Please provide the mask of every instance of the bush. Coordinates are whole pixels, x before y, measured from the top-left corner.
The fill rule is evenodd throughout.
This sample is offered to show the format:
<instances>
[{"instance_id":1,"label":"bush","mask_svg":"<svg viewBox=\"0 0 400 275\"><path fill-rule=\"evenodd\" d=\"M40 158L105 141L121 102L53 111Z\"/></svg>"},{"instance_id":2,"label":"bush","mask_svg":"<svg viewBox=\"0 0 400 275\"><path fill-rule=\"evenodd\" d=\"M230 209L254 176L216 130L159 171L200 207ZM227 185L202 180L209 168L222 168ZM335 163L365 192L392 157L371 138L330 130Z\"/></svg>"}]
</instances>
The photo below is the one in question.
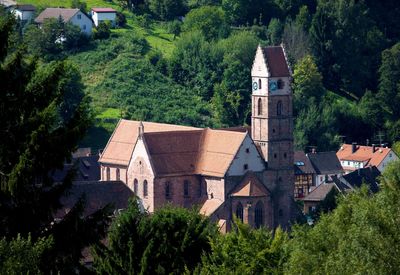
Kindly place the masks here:
<instances>
[{"instance_id":1,"label":"bush","mask_svg":"<svg viewBox=\"0 0 400 275\"><path fill-rule=\"evenodd\" d=\"M98 26L94 29L93 34L94 39L105 39L109 38L111 33L110 28L110 22L108 21L106 22L100 22Z\"/></svg>"}]
</instances>

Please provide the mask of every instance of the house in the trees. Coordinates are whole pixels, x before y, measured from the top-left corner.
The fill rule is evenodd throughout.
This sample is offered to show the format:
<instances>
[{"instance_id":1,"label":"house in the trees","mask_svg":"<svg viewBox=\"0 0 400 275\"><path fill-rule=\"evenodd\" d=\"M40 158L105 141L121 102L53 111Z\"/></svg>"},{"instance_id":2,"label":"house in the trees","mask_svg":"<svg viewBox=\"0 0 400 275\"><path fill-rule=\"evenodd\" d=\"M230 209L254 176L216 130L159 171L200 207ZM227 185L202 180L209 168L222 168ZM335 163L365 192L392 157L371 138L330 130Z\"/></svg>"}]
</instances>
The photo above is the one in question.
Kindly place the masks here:
<instances>
[{"instance_id":1,"label":"house in the trees","mask_svg":"<svg viewBox=\"0 0 400 275\"><path fill-rule=\"evenodd\" d=\"M101 22L110 22L112 26L115 26L116 20L116 10L115 10L111 8L92 8L91 11L91 16L95 26L97 27Z\"/></svg>"},{"instance_id":2,"label":"house in the trees","mask_svg":"<svg viewBox=\"0 0 400 275\"><path fill-rule=\"evenodd\" d=\"M68 22L79 27L81 31L87 35L89 35L92 33L93 23L91 19L84 13L78 9L56 8L47 8L42 12L40 13L38 17L36 17L35 22L40 25L47 19L53 18L56 19L61 18L64 22L68 23Z\"/></svg>"},{"instance_id":3,"label":"house in the trees","mask_svg":"<svg viewBox=\"0 0 400 275\"><path fill-rule=\"evenodd\" d=\"M348 173L356 170L360 168L364 168L369 167L376 166L379 171L383 173L385 167L392 161L400 159L392 149L385 146L379 146L375 145L369 146L361 146L354 143L352 144L343 144L337 152L337 156L345 172Z\"/></svg>"},{"instance_id":4,"label":"house in the trees","mask_svg":"<svg viewBox=\"0 0 400 275\"><path fill-rule=\"evenodd\" d=\"M252 121L250 132L243 128L216 130L147 122L120 120L99 160L102 181L119 180L125 183L140 199L146 209L151 212L168 203L185 207L200 206L200 212L218 222L222 230L229 230L234 216L255 227L266 226L272 228L280 225L287 228L293 213L294 174L293 159L293 133L291 75L283 48L279 46L263 48L258 46L252 70Z\"/></svg>"},{"instance_id":5,"label":"house in the trees","mask_svg":"<svg viewBox=\"0 0 400 275\"><path fill-rule=\"evenodd\" d=\"M357 189L362 187L362 185L366 185L368 189L371 193L375 193L379 191L379 182L378 178L381 174L377 168L374 166L372 167L362 168L345 175L339 176L332 175L329 180L312 189L310 193L305 197L301 200L304 202L304 213L308 215L311 211L315 211L318 205L333 191L335 195L339 194L344 195Z\"/></svg>"},{"instance_id":6,"label":"house in the trees","mask_svg":"<svg viewBox=\"0 0 400 275\"><path fill-rule=\"evenodd\" d=\"M31 21L34 17L36 10L36 8L32 5L18 5L14 6L10 9L13 14L14 14L16 18L22 21Z\"/></svg>"},{"instance_id":7,"label":"house in the trees","mask_svg":"<svg viewBox=\"0 0 400 275\"><path fill-rule=\"evenodd\" d=\"M338 176L336 177L342 176L344 172L335 152L313 152L306 154L314 168L315 172L314 181L316 187L323 183L330 181L332 176Z\"/></svg>"},{"instance_id":8,"label":"house in the trees","mask_svg":"<svg viewBox=\"0 0 400 275\"><path fill-rule=\"evenodd\" d=\"M294 154L295 176L294 199L300 199L308 195L309 192L312 187L315 186L316 172L309 159L307 155L302 151L295 151Z\"/></svg>"}]
</instances>

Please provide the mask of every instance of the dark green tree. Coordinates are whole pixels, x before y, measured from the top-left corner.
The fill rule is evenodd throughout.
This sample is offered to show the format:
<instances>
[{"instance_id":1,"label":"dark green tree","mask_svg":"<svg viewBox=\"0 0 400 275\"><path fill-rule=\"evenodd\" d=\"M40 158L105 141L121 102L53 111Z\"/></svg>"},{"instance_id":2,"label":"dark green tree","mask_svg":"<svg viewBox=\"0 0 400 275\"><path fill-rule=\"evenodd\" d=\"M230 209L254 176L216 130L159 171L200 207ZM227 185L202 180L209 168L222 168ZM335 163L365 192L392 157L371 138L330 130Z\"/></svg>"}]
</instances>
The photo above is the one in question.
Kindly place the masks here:
<instances>
[{"instance_id":1,"label":"dark green tree","mask_svg":"<svg viewBox=\"0 0 400 275\"><path fill-rule=\"evenodd\" d=\"M2 52L0 59L0 81L2 85L0 92L0 179L0 235L9 238L15 237L19 234L24 237L30 234L34 241L43 236L53 236L55 248L47 259L46 272L69 272L79 268L80 253L82 248L96 241L104 232L107 221L101 212L97 213L98 217L81 218L82 211L73 211L60 222L54 224L54 214L61 207L59 199L71 184L72 174L68 175L62 184L54 185L49 172L63 167L65 161L69 159L91 122L87 100L84 95L80 75L75 67L65 62L53 62L49 64L40 64L28 55L24 46L12 45L13 17L2 12L0 19L0 36L5 39L0 41ZM70 242L65 246L59 245L65 240L65 236L72 236L74 231L79 242ZM79 221L82 227L75 227L67 221ZM87 233L78 232L77 228L84 228ZM63 257L66 252L73 257Z\"/></svg>"},{"instance_id":2,"label":"dark green tree","mask_svg":"<svg viewBox=\"0 0 400 275\"><path fill-rule=\"evenodd\" d=\"M400 223L397 213L400 206L399 194L400 180L400 162L396 161L390 164L386 169L381 179L381 191L372 196L366 187L346 195L339 200L338 206L332 213L322 216L318 223L313 227L306 226L298 227L293 230L290 248L290 255L287 265L286 274L353 274L357 273L374 274L389 274L396 273L400 267L400 260L393 251L397 251L399 247L400 236L398 228Z\"/></svg>"},{"instance_id":3,"label":"dark green tree","mask_svg":"<svg viewBox=\"0 0 400 275\"><path fill-rule=\"evenodd\" d=\"M210 250L209 239L214 237L217 231L216 226L205 217L199 214L197 210L190 210L168 206L158 210L151 215L140 211L137 200L133 199L126 210L112 223L108 237L109 241L108 247L98 245L95 249L95 258L94 267L97 272L103 274L132 274L136 273L145 274L180 274L186 270L191 271L197 266L203 253Z\"/></svg>"},{"instance_id":4,"label":"dark green tree","mask_svg":"<svg viewBox=\"0 0 400 275\"><path fill-rule=\"evenodd\" d=\"M284 264L288 255L285 247L288 241L288 235L279 228L273 234L266 229L252 229L247 225L237 222L235 230L224 235L219 235L211 240L211 253L207 254L203 256L201 266L195 273L204 274L283 274Z\"/></svg>"},{"instance_id":5,"label":"dark green tree","mask_svg":"<svg viewBox=\"0 0 400 275\"><path fill-rule=\"evenodd\" d=\"M282 36L284 27L280 20L276 18L272 18L270 22L269 23L267 32L269 44L272 45L277 45L281 44L282 40Z\"/></svg>"},{"instance_id":6,"label":"dark green tree","mask_svg":"<svg viewBox=\"0 0 400 275\"><path fill-rule=\"evenodd\" d=\"M199 8L191 10L185 17L184 26L184 30L189 31L197 30L201 31L205 38L209 41L213 39L222 38L226 37L229 33L229 27L225 21L225 17L224 13L221 8L213 6L203 6Z\"/></svg>"},{"instance_id":7,"label":"dark green tree","mask_svg":"<svg viewBox=\"0 0 400 275\"><path fill-rule=\"evenodd\" d=\"M9 241L4 238L0 240L0 273L13 275L22 274L44 274L43 269L43 265L45 265L45 258L51 251L53 243L52 238L40 238L34 242L30 236L24 238L19 235L17 237L10 240Z\"/></svg>"},{"instance_id":8,"label":"dark green tree","mask_svg":"<svg viewBox=\"0 0 400 275\"><path fill-rule=\"evenodd\" d=\"M186 1L182 0L146 0L146 2L150 11L157 17L162 20L170 20L175 18L178 16L182 16L187 12L187 8Z\"/></svg>"}]
</instances>

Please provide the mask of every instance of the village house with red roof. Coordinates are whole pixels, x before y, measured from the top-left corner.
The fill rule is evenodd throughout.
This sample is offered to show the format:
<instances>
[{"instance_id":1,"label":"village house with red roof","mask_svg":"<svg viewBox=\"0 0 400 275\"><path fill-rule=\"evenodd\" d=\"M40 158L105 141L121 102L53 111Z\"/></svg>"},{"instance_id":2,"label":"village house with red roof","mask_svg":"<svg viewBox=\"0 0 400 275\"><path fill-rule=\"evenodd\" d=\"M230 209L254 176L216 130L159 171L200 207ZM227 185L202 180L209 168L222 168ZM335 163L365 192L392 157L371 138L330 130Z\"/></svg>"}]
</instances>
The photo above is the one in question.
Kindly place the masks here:
<instances>
[{"instance_id":1,"label":"village house with red roof","mask_svg":"<svg viewBox=\"0 0 400 275\"><path fill-rule=\"evenodd\" d=\"M222 231L229 231L234 216L254 227L266 226L272 228L279 226L288 227L293 216L294 199L293 131L291 76L283 47L263 47L258 46L252 70L252 122L250 128L241 127L225 129L198 128L160 123L120 120L99 160L101 171L101 181L122 181L139 197L145 209L151 212L168 203L184 207L199 206L200 212L218 223Z\"/></svg>"},{"instance_id":2,"label":"village house with red roof","mask_svg":"<svg viewBox=\"0 0 400 275\"><path fill-rule=\"evenodd\" d=\"M379 171L383 172L386 167L391 161L400 159L392 149L385 146L379 146L375 145L369 146L365 146L354 144L343 144L337 152L337 156L345 172L348 173L356 170L362 168L371 167L376 166Z\"/></svg>"}]
</instances>

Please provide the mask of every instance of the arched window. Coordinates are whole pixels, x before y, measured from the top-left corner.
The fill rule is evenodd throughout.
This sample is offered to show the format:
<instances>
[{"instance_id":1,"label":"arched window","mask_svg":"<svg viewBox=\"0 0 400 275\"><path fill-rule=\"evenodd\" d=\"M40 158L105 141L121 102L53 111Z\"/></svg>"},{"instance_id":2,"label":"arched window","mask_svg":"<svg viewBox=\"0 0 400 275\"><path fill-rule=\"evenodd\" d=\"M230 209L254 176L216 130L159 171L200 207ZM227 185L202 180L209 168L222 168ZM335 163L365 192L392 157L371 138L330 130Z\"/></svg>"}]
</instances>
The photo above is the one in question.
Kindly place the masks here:
<instances>
[{"instance_id":1,"label":"arched window","mask_svg":"<svg viewBox=\"0 0 400 275\"><path fill-rule=\"evenodd\" d=\"M283 109L282 105L282 101L278 101L277 106L277 113L278 117L280 115L282 115L282 107Z\"/></svg>"},{"instance_id":2,"label":"arched window","mask_svg":"<svg viewBox=\"0 0 400 275\"><path fill-rule=\"evenodd\" d=\"M185 180L184 183L184 197L188 197L189 195L189 188L190 182L187 180Z\"/></svg>"},{"instance_id":3,"label":"arched window","mask_svg":"<svg viewBox=\"0 0 400 275\"><path fill-rule=\"evenodd\" d=\"M256 228L258 228L262 226L263 224L263 204L260 200L256 205L255 209L254 222Z\"/></svg>"},{"instance_id":4,"label":"arched window","mask_svg":"<svg viewBox=\"0 0 400 275\"><path fill-rule=\"evenodd\" d=\"M258 84L258 89L261 89L262 87L262 82L260 78L258 82L259 86Z\"/></svg>"},{"instance_id":5,"label":"arched window","mask_svg":"<svg viewBox=\"0 0 400 275\"><path fill-rule=\"evenodd\" d=\"M166 198L170 198L171 196L171 189L170 182L166 182L165 185L165 196Z\"/></svg>"},{"instance_id":6,"label":"arched window","mask_svg":"<svg viewBox=\"0 0 400 275\"><path fill-rule=\"evenodd\" d=\"M110 179L110 169L108 166L106 169L106 180L109 181Z\"/></svg>"},{"instance_id":7,"label":"arched window","mask_svg":"<svg viewBox=\"0 0 400 275\"><path fill-rule=\"evenodd\" d=\"M137 195L138 195L138 181L135 177L134 182L134 187L133 185L134 190L134 194Z\"/></svg>"},{"instance_id":8,"label":"arched window","mask_svg":"<svg viewBox=\"0 0 400 275\"><path fill-rule=\"evenodd\" d=\"M236 207L236 216L242 223L243 221L243 207L241 203L239 202Z\"/></svg>"},{"instance_id":9,"label":"arched window","mask_svg":"<svg viewBox=\"0 0 400 275\"><path fill-rule=\"evenodd\" d=\"M116 168L116 180L119 181L120 179L120 169L118 168Z\"/></svg>"},{"instance_id":10,"label":"arched window","mask_svg":"<svg viewBox=\"0 0 400 275\"><path fill-rule=\"evenodd\" d=\"M259 97L257 106L258 110L257 111L258 115L262 115L262 99L260 98Z\"/></svg>"},{"instance_id":11,"label":"arched window","mask_svg":"<svg viewBox=\"0 0 400 275\"><path fill-rule=\"evenodd\" d=\"M147 180L144 180L143 185L143 196L146 197L148 196L148 184Z\"/></svg>"},{"instance_id":12,"label":"arched window","mask_svg":"<svg viewBox=\"0 0 400 275\"><path fill-rule=\"evenodd\" d=\"M284 87L284 80L283 82L280 78L277 83L277 88L279 89L283 89Z\"/></svg>"}]
</instances>

